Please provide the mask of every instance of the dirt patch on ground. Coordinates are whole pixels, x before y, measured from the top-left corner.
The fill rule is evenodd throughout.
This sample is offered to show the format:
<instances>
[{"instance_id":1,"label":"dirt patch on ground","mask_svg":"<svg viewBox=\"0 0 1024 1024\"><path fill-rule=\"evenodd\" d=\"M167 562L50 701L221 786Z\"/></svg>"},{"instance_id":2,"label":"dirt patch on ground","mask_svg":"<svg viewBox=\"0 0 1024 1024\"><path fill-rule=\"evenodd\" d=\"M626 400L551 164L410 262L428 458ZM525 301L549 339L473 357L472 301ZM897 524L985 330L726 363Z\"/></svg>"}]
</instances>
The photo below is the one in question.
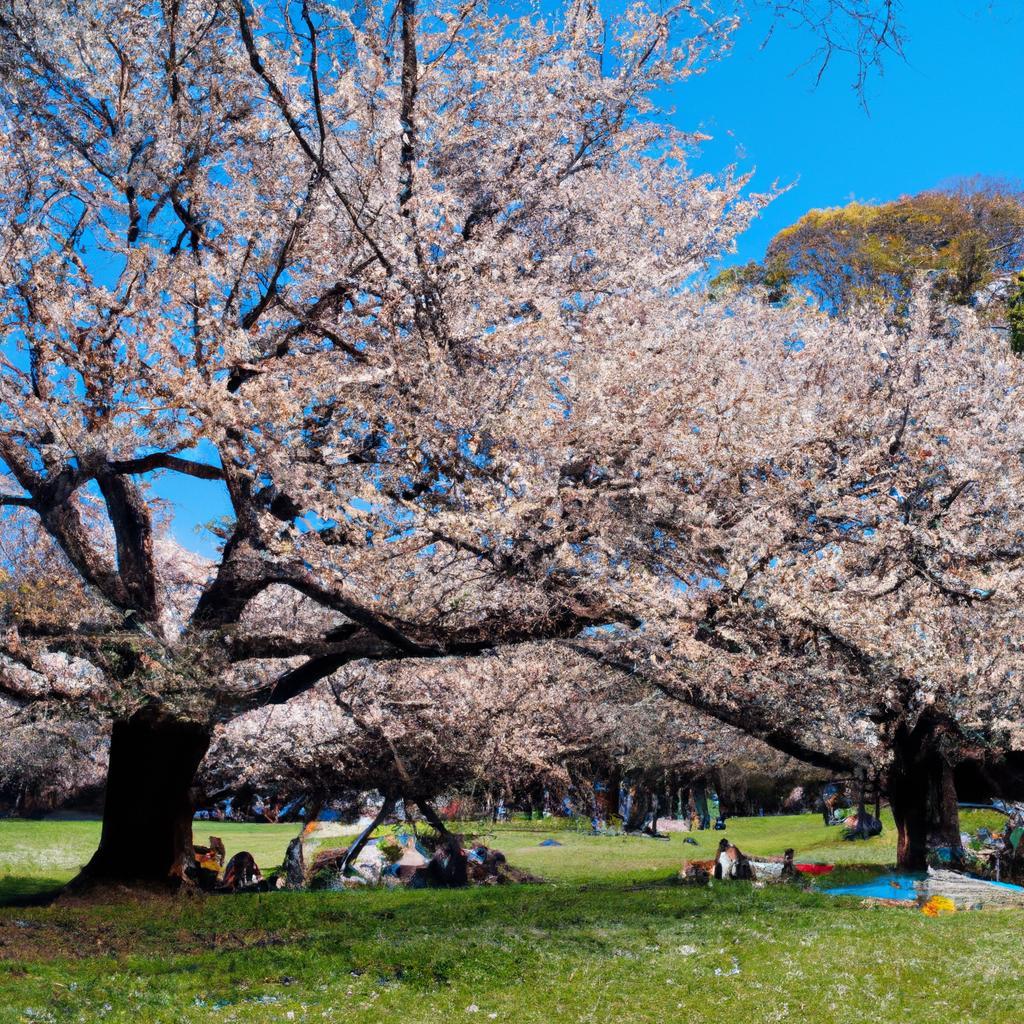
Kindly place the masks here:
<instances>
[{"instance_id":1,"label":"dirt patch on ground","mask_svg":"<svg viewBox=\"0 0 1024 1024\"><path fill-rule=\"evenodd\" d=\"M170 951L174 956L216 951L225 952L282 945L295 940L296 936L279 931L255 928L233 930L229 932L201 931L185 928L154 933L123 923L104 923L78 913L62 913L57 911L52 918L20 917L15 913L0 915L0 962L111 957L116 958Z\"/></svg>"}]
</instances>

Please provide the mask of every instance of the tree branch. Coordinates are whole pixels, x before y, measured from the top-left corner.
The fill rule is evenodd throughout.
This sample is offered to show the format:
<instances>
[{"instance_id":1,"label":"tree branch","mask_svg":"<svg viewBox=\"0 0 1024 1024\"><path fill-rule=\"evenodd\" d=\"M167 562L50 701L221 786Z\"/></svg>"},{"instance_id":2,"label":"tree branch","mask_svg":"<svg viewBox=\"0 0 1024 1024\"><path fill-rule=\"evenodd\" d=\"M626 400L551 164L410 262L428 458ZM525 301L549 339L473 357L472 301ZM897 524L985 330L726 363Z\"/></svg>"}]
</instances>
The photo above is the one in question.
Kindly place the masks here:
<instances>
[{"instance_id":1,"label":"tree branch","mask_svg":"<svg viewBox=\"0 0 1024 1024\"><path fill-rule=\"evenodd\" d=\"M205 480L223 480L224 476L222 469L208 464L196 462L167 453L155 453L133 459L125 460L115 460L109 464L111 470L116 474L139 475L161 469L169 470Z\"/></svg>"}]
</instances>

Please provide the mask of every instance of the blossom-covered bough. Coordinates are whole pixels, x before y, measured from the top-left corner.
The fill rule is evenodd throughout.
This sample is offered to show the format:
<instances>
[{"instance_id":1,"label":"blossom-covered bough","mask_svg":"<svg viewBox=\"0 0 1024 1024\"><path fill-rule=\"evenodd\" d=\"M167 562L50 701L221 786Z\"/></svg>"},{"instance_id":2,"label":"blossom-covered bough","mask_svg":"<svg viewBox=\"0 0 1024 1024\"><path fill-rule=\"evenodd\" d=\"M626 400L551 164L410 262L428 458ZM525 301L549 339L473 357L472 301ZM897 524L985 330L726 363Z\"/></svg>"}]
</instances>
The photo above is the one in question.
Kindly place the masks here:
<instances>
[{"instance_id":1,"label":"blossom-covered bough","mask_svg":"<svg viewBox=\"0 0 1024 1024\"><path fill-rule=\"evenodd\" d=\"M764 204L741 174L695 175L687 167L693 137L664 123L650 96L701 71L726 45L736 21L687 3L663 13L636 4L606 23L590 3L571 3L553 19L492 14L476 3L352 7L327 2L91 3L88 7L0 2L0 290L4 330L0 379L0 455L8 475L2 504L37 523L82 598L63 619L12 616L0 686L20 715L32 702L63 707L59 689L28 699L11 673L57 653L104 679L78 703L113 717L103 838L85 879L122 878L127 836L137 852L127 871L149 881L191 873L190 788L216 723L298 697L353 665L465 659L553 644L549 657L591 657L630 669L669 695L820 765L909 757L900 736L927 728L927 761L951 735L957 757L988 766L1012 744L1014 646L997 642L1012 619L1018 564L1018 436L1011 416L1018 368L968 323L942 339L830 324L809 309L710 305L687 286ZM174 551L151 481L155 473L184 475L227 493L233 511L218 558L209 564Z\"/></svg>"},{"instance_id":2,"label":"blossom-covered bough","mask_svg":"<svg viewBox=\"0 0 1024 1024\"><path fill-rule=\"evenodd\" d=\"M483 658L452 658L360 663L332 676L285 704L259 707L218 727L199 778L205 791L217 797L227 793L243 801L255 794L272 794L279 800L301 799L311 807L344 792L375 790L390 798L417 804L436 821L431 802L443 794L481 792L507 797L539 785L564 793L589 763L607 748L618 724L611 705L612 695L638 686L609 672L602 684L589 661L553 656L543 644Z\"/></svg>"},{"instance_id":3,"label":"blossom-covered bough","mask_svg":"<svg viewBox=\"0 0 1024 1024\"><path fill-rule=\"evenodd\" d=\"M284 705L261 706L218 726L198 780L208 800L232 796L242 808L255 797L271 796L277 804L300 801L308 810L345 793L378 790L385 798L418 805L438 829L446 830L430 804L443 795L473 795L507 803L547 791L550 799L571 798L577 813L588 819L599 808L595 782L626 778L641 795L633 804L642 811L667 792L723 768L740 772L756 763L762 776L779 777L795 770L807 775L807 769L737 730L705 718L649 686L643 678L609 669L596 670L591 658L567 651L559 641L521 646L486 657L359 663L329 677ZM672 811L670 798L659 804L662 816Z\"/></svg>"}]
</instances>

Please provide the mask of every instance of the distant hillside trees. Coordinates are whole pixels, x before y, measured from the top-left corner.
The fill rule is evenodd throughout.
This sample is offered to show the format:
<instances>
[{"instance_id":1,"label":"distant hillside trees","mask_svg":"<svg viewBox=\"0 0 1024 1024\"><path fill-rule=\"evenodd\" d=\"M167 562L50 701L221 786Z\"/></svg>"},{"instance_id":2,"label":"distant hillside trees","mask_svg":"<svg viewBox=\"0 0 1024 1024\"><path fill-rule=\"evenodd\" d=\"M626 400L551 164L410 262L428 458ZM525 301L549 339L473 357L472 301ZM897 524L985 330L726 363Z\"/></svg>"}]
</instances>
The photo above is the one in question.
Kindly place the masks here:
<instances>
[{"instance_id":1,"label":"distant hillside trees","mask_svg":"<svg viewBox=\"0 0 1024 1024\"><path fill-rule=\"evenodd\" d=\"M891 323L905 323L916 279L926 274L931 280L934 298L952 306L980 305L992 319L1002 320L1010 308L1015 290L1008 279L1024 265L1024 195L1017 185L985 179L976 179L881 204L854 202L842 207L812 210L771 239L764 261L722 271L712 282L712 291L719 296L755 286L765 289L768 301L777 301L797 291L811 294L828 312L843 317L855 309L869 308L881 312Z\"/></svg>"}]
</instances>

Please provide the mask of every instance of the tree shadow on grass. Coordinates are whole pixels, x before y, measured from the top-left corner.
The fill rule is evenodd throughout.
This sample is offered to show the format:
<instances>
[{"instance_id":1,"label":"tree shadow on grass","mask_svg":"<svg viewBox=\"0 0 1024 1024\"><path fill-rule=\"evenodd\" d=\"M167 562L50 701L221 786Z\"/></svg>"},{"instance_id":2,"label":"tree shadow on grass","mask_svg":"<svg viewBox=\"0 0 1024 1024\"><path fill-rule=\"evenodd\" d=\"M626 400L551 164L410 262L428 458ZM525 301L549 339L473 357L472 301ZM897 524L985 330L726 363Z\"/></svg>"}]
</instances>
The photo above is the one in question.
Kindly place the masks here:
<instances>
[{"instance_id":1,"label":"tree shadow on grass","mask_svg":"<svg viewBox=\"0 0 1024 1024\"><path fill-rule=\"evenodd\" d=\"M65 880L32 876L0 875L0 907L36 907L49 905L63 890L66 884Z\"/></svg>"}]
</instances>

